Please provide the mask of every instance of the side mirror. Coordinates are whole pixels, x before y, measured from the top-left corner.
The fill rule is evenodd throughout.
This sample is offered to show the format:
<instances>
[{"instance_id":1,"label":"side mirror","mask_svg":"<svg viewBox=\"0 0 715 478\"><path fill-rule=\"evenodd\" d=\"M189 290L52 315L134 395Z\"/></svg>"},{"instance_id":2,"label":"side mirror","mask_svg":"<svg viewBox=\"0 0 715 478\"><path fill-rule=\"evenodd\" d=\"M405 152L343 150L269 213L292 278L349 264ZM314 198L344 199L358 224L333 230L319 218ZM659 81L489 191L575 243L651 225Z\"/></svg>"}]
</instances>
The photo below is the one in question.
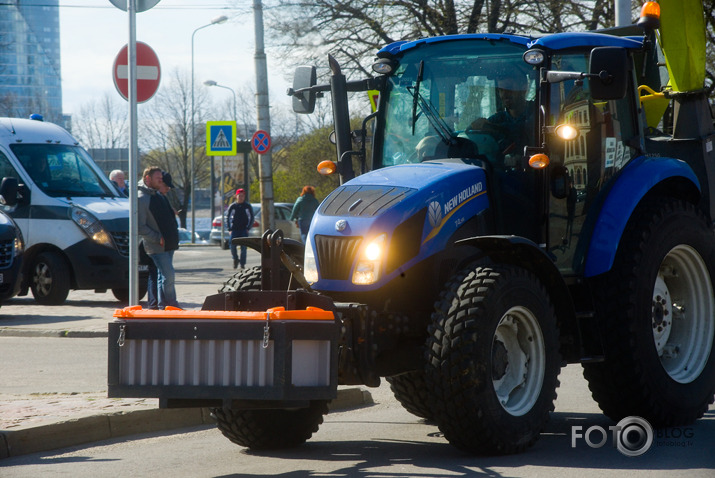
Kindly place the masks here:
<instances>
[{"instance_id":1,"label":"side mirror","mask_svg":"<svg viewBox=\"0 0 715 478\"><path fill-rule=\"evenodd\" d=\"M292 105L294 113L305 114L309 114L314 111L316 98L316 92L310 89L316 85L317 75L315 66L301 66L296 68L293 81L293 87L289 90L289 94L292 95Z\"/></svg>"},{"instance_id":2,"label":"side mirror","mask_svg":"<svg viewBox=\"0 0 715 478\"><path fill-rule=\"evenodd\" d=\"M0 185L0 203L9 206L13 206L17 204L18 200L18 183L17 178L11 177L4 177Z\"/></svg>"},{"instance_id":3,"label":"side mirror","mask_svg":"<svg viewBox=\"0 0 715 478\"><path fill-rule=\"evenodd\" d=\"M594 99L607 100L615 100L623 98L626 93L628 81L629 64L627 52L625 48L617 47L596 47L591 51L590 60L590 71L589 71L591 95Z\"/></svg>"}]
</instances>

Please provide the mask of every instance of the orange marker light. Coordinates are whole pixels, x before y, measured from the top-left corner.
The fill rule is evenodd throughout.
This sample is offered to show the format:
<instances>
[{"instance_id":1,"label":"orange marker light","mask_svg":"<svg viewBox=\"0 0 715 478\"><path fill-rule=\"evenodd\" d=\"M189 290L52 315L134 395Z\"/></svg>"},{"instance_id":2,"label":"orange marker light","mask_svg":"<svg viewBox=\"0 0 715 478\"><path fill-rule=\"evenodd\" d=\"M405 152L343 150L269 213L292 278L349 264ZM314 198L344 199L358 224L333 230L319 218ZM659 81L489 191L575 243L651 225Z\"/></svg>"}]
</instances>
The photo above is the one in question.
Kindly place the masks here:
<instances>
[{"instance_id":1,"label":"orange marker light","mask_svg":"<svg viewBox=\"0 0 715 478\"><path fill-rule=\"evenodd\" d=\"M660 18L660 5L656 2L647 2L643 5L640 16L645 17Z\"/></svg>"},{"instance_id":2,"label":"orange marker light","mask_svg":"<svg viewBox=\"0 0 715 478\"><path fill-rule=\"evenodd\" d=\"M528 162L530 167L537 169L543 169L549 165L550 161L549 157L546 154L540 153L534 155L530 157Z\"/></svg>"},{"instance_id":3,"label":"orange marker light","mask_svg":"<svg viewBox=\"0 0 715 478\"><path fill-rule=\"evenodd\" d=\"M317 171L322 175L326 176L332 174L337 170L337 166L333 161L329 160L324 160L319 163L317 167Z\"/></svg>"}]
</instances>

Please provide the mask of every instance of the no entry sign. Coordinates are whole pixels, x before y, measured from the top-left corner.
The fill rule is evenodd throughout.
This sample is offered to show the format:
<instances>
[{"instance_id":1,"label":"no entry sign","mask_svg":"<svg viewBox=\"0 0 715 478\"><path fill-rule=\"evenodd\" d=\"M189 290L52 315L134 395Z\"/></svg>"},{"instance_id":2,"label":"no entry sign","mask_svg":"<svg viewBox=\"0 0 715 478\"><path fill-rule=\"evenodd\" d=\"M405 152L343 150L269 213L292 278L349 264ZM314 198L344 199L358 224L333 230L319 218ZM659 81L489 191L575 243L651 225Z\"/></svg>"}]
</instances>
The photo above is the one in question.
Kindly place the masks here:
<instances>
[{"instance_id":1,"label":"no entry sign","mask_svg":"<svg viewBox=\"0 0 715 478\"><path fill-rule=\"evenodd\" d=\"M159 60L153 49L143 42L136 42L136 54L137 102L142 103L150 99L156 92L159 86L161 75ZM128 45L125 45L120 51L115 59L113 67L113 77L115 86L122 97L128 100L128 79L129 75L128 60Z\"/></svg>"},{"instance_id":2,"label":"no entry sign","mask_svg":"<svg viewBox=\"0 0 715 478\"><path fill-rule=\"evenodd\" d=\"M253 134L251 142L252 147L254 151L258 154L263 154L267 153L270 148L271 144L271 139L268 133L262 130L258 130Z\"/></svg>"}]
</instances>

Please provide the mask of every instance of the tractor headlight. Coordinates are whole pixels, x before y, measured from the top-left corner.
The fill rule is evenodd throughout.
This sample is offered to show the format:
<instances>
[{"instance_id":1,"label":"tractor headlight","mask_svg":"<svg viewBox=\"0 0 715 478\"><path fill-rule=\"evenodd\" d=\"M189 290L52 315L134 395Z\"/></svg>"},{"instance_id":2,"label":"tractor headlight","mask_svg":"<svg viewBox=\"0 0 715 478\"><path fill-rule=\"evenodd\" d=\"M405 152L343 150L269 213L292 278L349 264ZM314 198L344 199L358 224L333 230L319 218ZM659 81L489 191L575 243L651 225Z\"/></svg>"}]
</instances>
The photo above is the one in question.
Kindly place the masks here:
<instances>
[{"instance_id":1,"label":"tractor headlight","mask_svg":"<svg viewBox=\"0 0 715 478\"><path fill-rule=\"evenodd\" d=\"M304 276L308 283L312 284L318 281L318 272L314 254L310 237L308 237L306 243L304 254L304 268L303 272Z\"/></svg>"},{"instance_id":2,"label":"tractor headlight","mask_svg":"<svg viewBox=\"0 0 715 478\"><path fill-rule=\"evenodd\" d=\"M110 248L114 248L114 244L111 235L106 230L100 221L89 212L76 206L71 208L71 218L87 235L91 239L99 244Z\"/></svg>"},{"instance_id":3,"label":"tractor headlight","mask_svg":"<svg viewBox=\"0 0 715 478\"><path fill-rule=\"evenodd\" d=\"M377 282L380 276L381 266L386 255L386 235L384 233L371 241L367 245L363 250L355 268L352 279L353 284L360 285L369 285Z\"/></svg>"}]
</instances>

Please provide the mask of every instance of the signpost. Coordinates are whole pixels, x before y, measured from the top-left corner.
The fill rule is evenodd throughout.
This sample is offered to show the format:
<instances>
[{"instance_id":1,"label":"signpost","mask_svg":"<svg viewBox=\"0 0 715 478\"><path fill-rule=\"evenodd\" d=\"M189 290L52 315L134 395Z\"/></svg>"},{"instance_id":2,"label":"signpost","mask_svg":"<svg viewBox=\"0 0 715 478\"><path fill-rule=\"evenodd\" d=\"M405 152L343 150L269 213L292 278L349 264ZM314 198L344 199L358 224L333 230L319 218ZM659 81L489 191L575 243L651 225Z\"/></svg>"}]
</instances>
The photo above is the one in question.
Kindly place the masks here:
<instances>
[{"instance_id":1,"label":"signpost","mask_svg":"<svg viewBox=\"0 0 715 478\"><path fill-rule=\"evenodd\" d=\"M136 13L150 9L160 0L109 0L112 4L128 13L128 24L129 38L127 48L126 60L120 63L126 65L126 92L123 96L128 100L129 110L129 181L135 181L138 175L137 92L137 53L136 30ZM131 187L129 201L129 305L135 305L139 304L138 289L138 248L137 193L136 187ZM156 63L156 84L148 98L155 93L160 76L158 57ZM121 82L116 64L113 70L114 81L118 89Z\"/></svg>"},{"instance_id":2,"label":"signpost","mask_svg":"<svg viewBox=\"0 0 715 478\"><path fill-rule=\"evenodd\" d=\"M254 151L258 154L266 154L270 149L271 143L271 139L269 134L265 131L261 130L257 130L253 135L251 141L251 145Z\"/></svg>"},{"instance_id":3,"label":"signpost","mask_svg":"<svg viewBox=\"0 0 715 478\"><path fill-rule=\"evenodd\" d=\"M159 60L153 49L145 43L141 42L136 42L136 79L137 103L143 103L150 99L157 91L160 83L161 75L161 70ZM129 87L128 45L125 45L120 51L116 57L113 66L113 77L115 86L120 94L124 99L128 99L129 95L128 91Z\"/></svg>"}]
</instances>

